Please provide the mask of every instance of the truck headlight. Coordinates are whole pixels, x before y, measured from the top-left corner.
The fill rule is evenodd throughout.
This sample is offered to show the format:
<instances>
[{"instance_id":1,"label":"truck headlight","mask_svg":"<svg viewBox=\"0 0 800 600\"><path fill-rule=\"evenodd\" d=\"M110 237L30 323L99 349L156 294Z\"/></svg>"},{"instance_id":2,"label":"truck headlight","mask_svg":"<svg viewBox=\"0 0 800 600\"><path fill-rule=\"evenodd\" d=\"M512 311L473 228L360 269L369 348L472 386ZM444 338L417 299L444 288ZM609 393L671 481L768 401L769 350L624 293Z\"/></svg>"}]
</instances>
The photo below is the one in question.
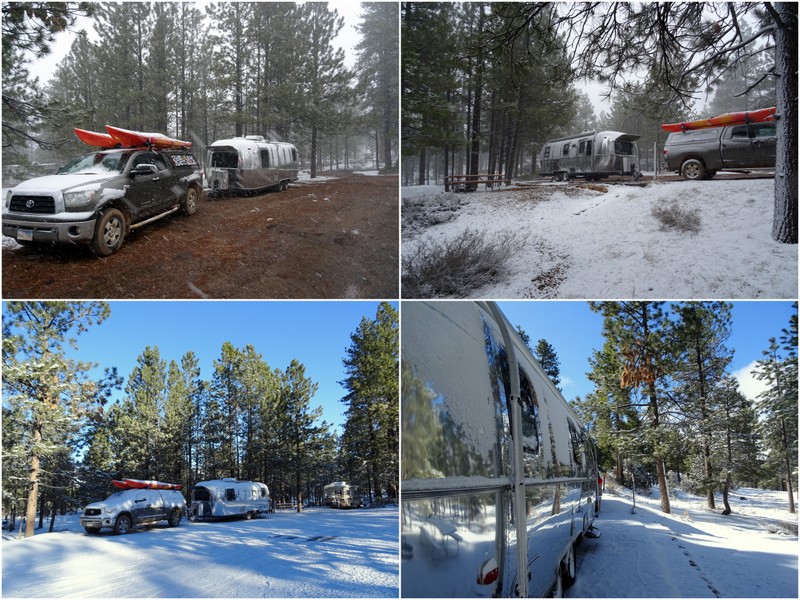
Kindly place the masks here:
<instances>
[{"instance_id":1,"label":"truck headlight","mask_svg":"<svg viewBox=\"0 0 800 600\"><path fill-rule=\"evenodd\" d=\"M10 203L12 198L12 191L13 190L9 189L6 194L4 200L4 207L7 211L10 207Z\"/></svg>"},{"instance_id":2,"label":"truck headlight","mask_svg":"<svg viewBox=\"0 0 800 600\"><path fill-rule=\"evenodd\" d=\"M117 508L113 507L106 507L104 513L109 515L113 514L117 512Z\"/></svg>"},{"instance_id":3,"label":"truck headlight","mask_svg":"<svg viewBox=\"0 0 800 600\"><path fill-rule=\"evenodd\" d=\"M97 190L83 190L85 191L65 192L63 194L66 209L84 207L91 203L94 198L95 192Z\"/></svg>"}]
</instances>

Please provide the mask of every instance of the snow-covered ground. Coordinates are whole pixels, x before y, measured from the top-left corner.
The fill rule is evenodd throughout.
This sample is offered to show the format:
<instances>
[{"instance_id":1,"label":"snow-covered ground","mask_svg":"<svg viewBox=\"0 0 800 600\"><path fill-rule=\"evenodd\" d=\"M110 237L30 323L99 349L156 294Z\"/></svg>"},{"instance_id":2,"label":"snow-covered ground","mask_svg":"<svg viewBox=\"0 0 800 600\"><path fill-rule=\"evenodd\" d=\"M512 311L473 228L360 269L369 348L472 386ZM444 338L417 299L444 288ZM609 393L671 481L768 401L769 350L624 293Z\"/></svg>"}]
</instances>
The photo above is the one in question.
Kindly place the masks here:
<instances>
[{"instance_id":1,"label":"snow-covered ground","mask_svg":"<svg viewBox=\"0 0 800 600\"><path fill-rule=\"evenodd\" d=\"M56 532L38 534L29 540L17 540L5 533L2 548L2 597L9 597L327 597L397 597L399 588L398 509L394 508L344 511L325 508L310 508L303 512L279 511L264 518L247 521L188 523L184 520L179 527L169 528L164 524L117 537L105 530L99 535L87 535L79 525L77 515L56 519Z\"/></svg>"},{"instance_id":2,"label":"snow-covered ground","mask_svg":"<svg viewBox=\"0 0 800 600\"><path fill-rule=\"evenodd\" d=\"M585 539L576 554L577 575L575 582L566 592L567 597L698 597L798 598L798 552L797 519L787 512L787 494L746 488L733 491L730 500L734 514L727 516L705 509L705 499L688 497L682 494L671 502L671 515L661 513L658 497L644 498L637 495L635 513L630 493L615 495L608 492L603 497L600 516L594 523L602 531L599 539Z\"/></svg>"},{"instance_id":3,"label":"snow-covered ground","mask_svg":"<svg viewBox=\"0 0 800 600\"><path fill-rule=\"evenodd\" d=\"M446 241L469 229L485 231L489 240L511 233L518 234L519 247L495 282L467 293L466 298L664 298L796 299L798 284L798 246L779 244L772 240L773 179L726 180L722 173L712 181L651 181L644 187L607 185L607 193L580 188L574 183L538 183L524 187L469 193L445 193L442 186L402 187L403 237L403 257L409 256L422 240ZM665 229L652 213L653 207L670 207L674 204L688 212L694 211L700 227L697 232Z\"/></svg>"}]
</instances>

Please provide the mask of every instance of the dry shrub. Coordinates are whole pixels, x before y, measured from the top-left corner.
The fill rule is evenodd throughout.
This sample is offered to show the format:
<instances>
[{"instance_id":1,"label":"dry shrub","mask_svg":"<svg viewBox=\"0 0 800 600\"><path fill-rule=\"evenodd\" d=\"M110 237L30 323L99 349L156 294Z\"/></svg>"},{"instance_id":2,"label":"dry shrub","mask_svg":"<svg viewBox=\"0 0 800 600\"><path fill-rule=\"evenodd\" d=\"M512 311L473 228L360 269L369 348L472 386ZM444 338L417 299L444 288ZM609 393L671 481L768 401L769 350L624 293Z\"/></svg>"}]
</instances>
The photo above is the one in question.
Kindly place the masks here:
<instances>
[{"instance_id":1,"label":"dry shrub","mask_svg":"<svg viewBox=\"0 0 800 600\"><path fill-rule=\"evenodd\" d=\"M672 200L669 204L656 205L652 207L651 213L661 224L662 230L672 229L680 232L696 234L701 230L701 221L697 209L693 208L690 209L683 206L676 200Z\"/></svg>"},{"instance_id":2,"label":"dry shrub","mask_svg":"<svg viewBox=\"0 0 800 600\"><path fill-rule=\"evenodd\" d=\"M403 257L402 296L409 298L466 297L470 291L497 280L507 261L514 251L524 246L513 233L491 234L491 239L487 240L486 233L468 229L454 238L438 242L427 240L420 243L416 249Z\"/></svg>"}]
</instances>

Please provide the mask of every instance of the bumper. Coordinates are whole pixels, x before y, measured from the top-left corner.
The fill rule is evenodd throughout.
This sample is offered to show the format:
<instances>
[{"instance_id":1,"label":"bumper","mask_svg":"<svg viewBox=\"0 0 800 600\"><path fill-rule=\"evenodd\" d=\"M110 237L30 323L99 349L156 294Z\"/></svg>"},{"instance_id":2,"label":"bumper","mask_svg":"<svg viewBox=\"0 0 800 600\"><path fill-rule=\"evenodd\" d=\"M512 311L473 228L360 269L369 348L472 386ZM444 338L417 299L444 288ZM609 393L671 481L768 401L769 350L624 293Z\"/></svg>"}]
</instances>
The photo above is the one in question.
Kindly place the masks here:
<instances>
[{"instance_id":1,"label":"bumper","mask_svg":"<svg viewBox=\"0 0 800 600\"><path fill-rule=\"evenodd\" d=\"M84 527L93 528L114 527L114 517L94 516L82 516L80 519L80 525Z\"/></svg>"},{"instance_id":2,"label":"bumper","mask_svg":"<svg viewBox=\"0 0 800 600\"><path fill-rule=\"evenodd\" d=\"M88 242L93 240L96 220L92 219L83 221L59 222L44 222L13 218L4 215L2 222L2 235L22 241L45 242L73 242L77 243Z\"/></svg>"}]
</instances>

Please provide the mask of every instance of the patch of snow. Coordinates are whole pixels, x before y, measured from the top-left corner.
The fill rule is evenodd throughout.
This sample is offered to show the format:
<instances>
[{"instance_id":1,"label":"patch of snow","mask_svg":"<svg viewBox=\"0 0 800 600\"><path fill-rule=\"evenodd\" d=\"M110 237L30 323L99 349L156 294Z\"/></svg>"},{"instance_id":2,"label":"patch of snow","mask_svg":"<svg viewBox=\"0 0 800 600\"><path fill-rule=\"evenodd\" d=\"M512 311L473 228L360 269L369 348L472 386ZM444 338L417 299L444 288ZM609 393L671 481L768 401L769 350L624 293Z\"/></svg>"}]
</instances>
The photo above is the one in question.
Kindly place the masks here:
<instances>
[{"instance_id":1,"label":"patch of snow","mask_svg":"<svg viewBox=\"0 0 800 600\"><path fill-rule=\"evenodd\" d=\"M76 515L56 519L57 532L36 534L32 539L18 540L4 533L2 591L4 597L283 597L372 597L397 597L399 586L399 544L397 507L379 509L343 511L325 508L310 508L301 513L279 511L262 519L192 523L183 522L176 529L163 525L136 529L130 534L118 536L107 533L92 535L82 532Z\"/></svg>"},{"instance_id":2,"label":"patch of snow","mask_svg":"<svg viewBox=\"0 0 800 600\"><path fill-rule=\"evenodd\" d=\"M607 194L565 183L542 183L529 186L465 194L445 193L442 186L415 186L402 188L403 210L403 253L408 255L425 239L440 241L453 238L468 229L480 228L489 235L516 232L527 242L508 262L503 280L471 292L470 298L687 298L796 298L798 283L798 245L778 244L771 239L774 182L769 179L649 182L643 187L607 185ZM673 205L695 212L701 224L698 233L666 230L652 213L653 208Z\"/></svg>"},{"instance_id":3,"label":"patch of snow","mask_svg":"<svg viewBox=\"0 0 800 600\"><path fill-rule=\"evenodd\" d=\"M682 494L671 501L671 514L661 513L657 493L645 498L637 494L635 513L629 491L615 495L607 491L602 499L600 515L594 523L603 535L597 539L585 539L576 553L577 575L574 585L566 591L568 597L737 597L763 598L770 597L798 598L798 558L796 534L778 533L764 526L765 520L779 519L797 526L797 518L787 512L786 493L743 488L731 493L732 514L727 516L704 508L705 499Z\"/></svg>"}]
</instances>

